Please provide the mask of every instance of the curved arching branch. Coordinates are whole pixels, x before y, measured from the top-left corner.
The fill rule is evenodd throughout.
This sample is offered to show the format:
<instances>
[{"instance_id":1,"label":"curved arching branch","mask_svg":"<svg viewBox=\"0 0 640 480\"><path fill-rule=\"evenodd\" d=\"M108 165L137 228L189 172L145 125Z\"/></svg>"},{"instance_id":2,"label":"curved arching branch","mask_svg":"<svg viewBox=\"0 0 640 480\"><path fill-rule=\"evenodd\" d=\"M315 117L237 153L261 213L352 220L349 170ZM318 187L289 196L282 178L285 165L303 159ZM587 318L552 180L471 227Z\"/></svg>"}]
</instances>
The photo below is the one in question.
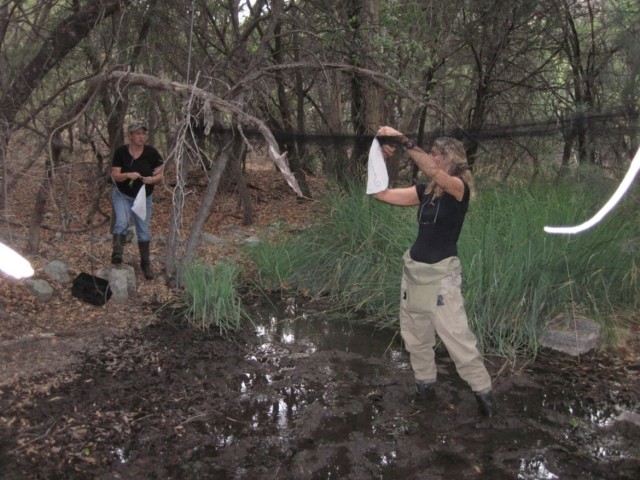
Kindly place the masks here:
<instances>
[{"instance_id":1,"label":"curved arching branch","mask_svg":"<svg viewBox=\"0 0 640 480\"><path fill-rule=\"evenodd\" d=\"M112 71L105 74L105 81L116 81L123 84L141 86L152 89L174 92L181 95L188 95L199 99L214 109L234 115L238 123L256 128L268 144L269 157L280 169L286 181L299 197L305 197L288 165L286 158L286 152L281 154L276 140L272 132L262 120L247 113L235 103L223 99L201 88L161 78L147 74L124 71Z\"/></svg>"}]
</instances>

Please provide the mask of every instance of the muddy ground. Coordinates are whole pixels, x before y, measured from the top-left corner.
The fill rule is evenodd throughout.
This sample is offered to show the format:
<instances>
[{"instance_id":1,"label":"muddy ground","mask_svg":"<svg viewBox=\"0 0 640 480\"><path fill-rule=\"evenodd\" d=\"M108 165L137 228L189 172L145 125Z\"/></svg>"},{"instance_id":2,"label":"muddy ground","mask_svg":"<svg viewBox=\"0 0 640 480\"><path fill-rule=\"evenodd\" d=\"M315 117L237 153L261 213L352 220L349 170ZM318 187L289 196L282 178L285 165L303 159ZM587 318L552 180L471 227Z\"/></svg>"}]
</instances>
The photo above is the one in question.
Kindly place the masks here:
<instances>
[{"instance_id":1,"label":"muddy ground","mask_svg":"<svg viewBox=\"0 0 640 480\"><path fill-rule=\"evenodd\" d=\"M290 299L271 305L255 298L247 299L256 324L224 341L214 333L204 334L155 314L157 307L173 297L160 278L146 283L138 272L138 296L124 305L91 306L71 297L69 284L54 283L55 297L48 303L37 303L21 283L0 279L0 479L9 479L446 479L640 479L640 338L636 332L615 352L600 351L577 359L545 351L533 362L486 359L493 376L500 414L490 421L481 421L471 391L459 380L445 351L438 350L439 380L436 399L427 403L414 402L411 370L396 331L379 331L325 318L332 305L300 304ZM278 173L264 169L248 172L248 182L254 204L255 224L242 228L243 213L234 190L224 191L204 229L229 243L202 246L197 254L211 263L237 254L236 245L249 235L264 238L267 232L286 224L293 229L315 217L307 212L318 204L297 202ZM65 259L74 275L104 266L111 256L107 224L83 234L44 229L38 255L31 258L38 278L47 278L43 267L52 259ZM171 201L171 189L159 187L154 200L154 232L167 232ZM39 182L14 192L13 215L28 226L31 199ZM79 220L84 218L88 197L83 188L70 189L69 208ZM161 274L165 248L157 241L152 246L153 267ZM26 243L24 230L1 232L17 249ZM188 225L198 208L197 195L190 195L186 210ZM126 249L125 262L137 267L135 248ZM311 185L316 196L324 189L320 180ZM105 194L103 212L109 212L109 198ZM203 193L204 183L189 186Z\"/></svg>"},{"instance_id":2,"label":"muddy ground","mask_svg":"<svg viewBox=\"0 0 640 480\"><path fill-rule=\"evenodd\" d=\"M623 355L600 352L578 358L544 351L534 362L505 364L501 358L486 359L494 379L500 415L490 420L481 420L473 396L457 376L445 351L438 349L439 381L436 399L419 404L412 396L412 374L396 331L376 331L323 317L327 306L297 304L289 299L274 309L257 300L253 308L256 325L228 340L189 329L175 322L159 321L127 333L103 337L72 356L60 371L4 382L0 395L1 418L0 457L3 479L466 479L640 479L640 365L627 349Z\"/></svg>"}]
</instances>

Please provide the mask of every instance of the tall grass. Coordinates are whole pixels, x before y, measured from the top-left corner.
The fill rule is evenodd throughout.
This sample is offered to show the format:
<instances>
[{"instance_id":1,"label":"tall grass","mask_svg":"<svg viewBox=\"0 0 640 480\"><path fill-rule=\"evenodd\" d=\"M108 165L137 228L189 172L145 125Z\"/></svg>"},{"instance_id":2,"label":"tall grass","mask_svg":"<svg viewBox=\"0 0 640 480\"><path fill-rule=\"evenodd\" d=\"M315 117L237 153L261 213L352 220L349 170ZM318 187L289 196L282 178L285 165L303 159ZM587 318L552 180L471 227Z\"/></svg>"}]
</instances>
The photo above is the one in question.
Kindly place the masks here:
<instances>
[{"instance_id":1,"label":"tall grass","mask_svg":"<svg viewBox=\"0 0 640 480\"><path fill-rule=\"evenodd\" d=\"M628 204L619 208L604 222L584 234L572 236L552 236L543 232L543 225L579 224L598 209L605 200L576 185L517 187L481 192L471 204L458 246L463 268L464 292L470 323L484 351L506 355L536 351L541 327L557 313L587 313L605 322L614 312L638 308L638 259L640 228L636 211ZM350 191L326 197L324 208L326 213L315 225L297 237L284 239L252 248L250 254L257 267L258 283L273 287L294 288L315 296L325 296L344 308L365 313L364 318L381 326L397 325L402 254L414 241L417 228L414 209L388 206L366 195L362 188L354 187Z\"/></svg>"},{"instance_id":2,"label":"tall grass","mask_svg":"<svg viewBox=\"0 0 640 480\"><path fill-rule=\"evenodd\" d=\"M183 267L180 274L184 288L181 303L183 316L190 325L204 331L208 331L212 328L217 329L221 335L225 335L240 328L242 320L248 318L236 288L239 270L235 264L230 262L220 262L213 265L198 263L196 262Z\"/></svg>"},{"instance_id":3,"label":"tall grass","mask_svg":"<svg viewBox=\"0 0 640 480\"><path fill-rule=\"evenodd\" d=\"M483 349L505 354L537 350L540 329L546 321L560 313L586 313L604 322L616 309L637 308L637 269L639 228L630 208L620 209L595 228L581 235L561 236L544 234L543 225L579 224L598 209L602 202L574 188L539 187L520 187L482 193L470 209L459 246L459 253L465 269L465 297L470 320Z\"/></svg>"},{"instance_id":4,"label":"tall grass","mask_svg":"<svg viewBox=\"0 0 640 480\"><path fill-rule=\"evenodd\" d=\"M355 187L349 192L338 192L325 198L316 223L294 238L289 237L252 247L248 253L257 266L257 283L273 288L293 288L316 297L325 297L335 302L339 307L376 315L376 322L383 324L397 316L399 292L399 279L402 269L399 260L403 253L410 245L415 234L414 223L410 218L413 212L383 204L364 194L363 188Z\"/></svg>"}]
</instances>

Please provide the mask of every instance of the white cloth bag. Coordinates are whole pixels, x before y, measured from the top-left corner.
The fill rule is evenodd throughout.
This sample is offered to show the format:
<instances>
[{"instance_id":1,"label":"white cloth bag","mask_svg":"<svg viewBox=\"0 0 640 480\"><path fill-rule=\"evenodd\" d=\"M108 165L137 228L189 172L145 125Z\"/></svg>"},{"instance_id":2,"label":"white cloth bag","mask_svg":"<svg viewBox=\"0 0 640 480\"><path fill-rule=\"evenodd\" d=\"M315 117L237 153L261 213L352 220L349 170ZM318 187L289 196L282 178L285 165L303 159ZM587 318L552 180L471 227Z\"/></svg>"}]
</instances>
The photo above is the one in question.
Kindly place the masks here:
<instances>
[{"instance_id":1,"label":"white cloth bag","mask_svg":"<svg viewBox=\"0 0 640 480\"><path fill-rule=\"evenodd\" d=\"M366 194L374 194L384 190L388 187L389 179L384 157L381 146L377 138L374 138L369 152L368 163L368 173Z\"/></svg>"},{"instance_id":2,"label":"white cloth bag","mask_svg":"<svg viewBox=\"0 0 640 480\"><path fill-rule=\"evenodd\" d=\"M138 193L136 197L132 206L132 210L143 222L146 218L146 188L144 184L143 184Z\"/></svg>"}]
</instances>

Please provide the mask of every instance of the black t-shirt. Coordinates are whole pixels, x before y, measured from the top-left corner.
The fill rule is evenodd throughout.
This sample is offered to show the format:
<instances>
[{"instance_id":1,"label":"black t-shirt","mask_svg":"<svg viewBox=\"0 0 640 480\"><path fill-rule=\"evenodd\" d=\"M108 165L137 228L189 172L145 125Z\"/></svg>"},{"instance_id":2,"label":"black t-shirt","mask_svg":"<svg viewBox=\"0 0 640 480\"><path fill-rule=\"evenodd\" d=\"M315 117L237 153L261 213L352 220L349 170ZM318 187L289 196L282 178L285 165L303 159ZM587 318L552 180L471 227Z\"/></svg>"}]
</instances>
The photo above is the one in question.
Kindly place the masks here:
<instances>
[{"instance_id":1,"label":"black t-shirt","mask_svg":"<svg viewBox=\"0 0 640 480\"><path fill-rule=\"evenodd\" d=\"M153 176L153 170L163 164L163 159L159 152L152 146L145 145L142 154L135 160L130 153L127 145L123 145L115 150L112 163L112 167L120 167L122 173L137 172L146 177ZM135 198L143 184L141 179L132 181L128 180L115 183L120 192L127 196ZM146 184L146 196L152 195L154 188L154 184Z\"/></svg>"},{"instance_id":2,"label":"black t-shirt","mask_svg":"<svg viewBox=\"0 0 640 480\"><path fill-rule=\"evenodd\" d=\"M469 186L464 182L464 193L462 201L457 201L451 194L444 193L439 199L433 200L433 194L425 195L426 185L422 184L416 185L416 189L420 203L418 210L418 235L410 251L410 256L414 261L431 264L437 263L444 259L457 255L457 242L469 204L470 192Z\"/></svg>"}]
</instances>

